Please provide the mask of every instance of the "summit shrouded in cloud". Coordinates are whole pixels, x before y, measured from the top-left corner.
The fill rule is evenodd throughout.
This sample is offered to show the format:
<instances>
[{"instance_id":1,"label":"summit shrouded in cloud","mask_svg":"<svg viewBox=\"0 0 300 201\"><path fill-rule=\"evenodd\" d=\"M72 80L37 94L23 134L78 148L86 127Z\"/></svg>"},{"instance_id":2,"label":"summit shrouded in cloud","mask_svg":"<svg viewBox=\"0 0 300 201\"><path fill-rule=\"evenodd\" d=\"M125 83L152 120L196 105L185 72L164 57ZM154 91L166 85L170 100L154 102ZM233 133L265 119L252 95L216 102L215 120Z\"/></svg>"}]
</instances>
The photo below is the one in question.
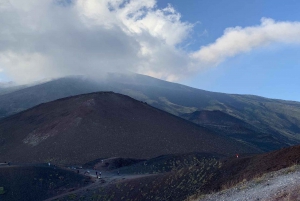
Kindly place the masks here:
<instances>
[{"instance_id":1,"label":"summit shrouded in cloud","mask_svg":"<svg viewBox=\"0 0 300 201\"><path fill-rule=\"evenodd\" d=\"M184 71L181 66L189 66L188 54L177 47L188 37L193 25L180 20L180 15L171 5L163 9L157 9L155 0L135 0L131 1L101 0L56 1L50 0L43 1L35 0L25 1L14 0L1 2L0 21L1 26L0 31L0 55L1 69L18 81L28 81L47 76L60 76L76 74L85 74L88 70L90 74L100 73L104 71L130 71L143 73L172 80L179 78L175 72Z\"/></svg>"},{"instance_id":2,"label":"summit shrouded in cloud","mask_svg":"<svg viewBox=\"0 0 300 201\"><path fill-rule=\"evenodd\" d=\"M30 0L26 1L18 0L1 0L0 5L0 65L1 73L20 83L24 83L40 79L78 74L87 74L95 75L100 74L104 71L129 71L144 74L163 79L173 81L187 78L205 68L213 67L230 57L246 52L259 47L275 43L300 43L300 22L276 21L266 18L262 18L261 24L256 26L227 28L222 35L211 44L204 45L196 50L190 50L184 47L188 45L191 36L194 30L195 23L182 20L181 14L171 4L164 8L159 8L156 0Z\"/></svg>"}]
</instances>

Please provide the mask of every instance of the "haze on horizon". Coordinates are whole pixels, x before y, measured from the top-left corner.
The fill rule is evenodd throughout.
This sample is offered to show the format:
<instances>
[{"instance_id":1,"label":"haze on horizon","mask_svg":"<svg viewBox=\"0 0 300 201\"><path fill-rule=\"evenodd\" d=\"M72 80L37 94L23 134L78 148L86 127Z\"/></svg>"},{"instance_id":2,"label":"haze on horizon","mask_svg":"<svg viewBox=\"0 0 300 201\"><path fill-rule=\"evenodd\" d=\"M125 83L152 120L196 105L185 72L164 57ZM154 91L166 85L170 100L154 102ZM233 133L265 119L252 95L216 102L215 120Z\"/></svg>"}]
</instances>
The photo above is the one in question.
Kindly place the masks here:
<instances>
[{"instance_id":1,"label":"haze on horizon","mask_svg":"<svg viewBox=\"0 0 300 201\"><path fill-rule=\"evenodd\" d=\"M20 0L2 0L0 4L0 81L13 81L21 84L44 79L74 75L100 75L105 71L120 72L131 72L143 74L166 80L185 84L198 88L229 93L237 93L252 94L276 98L296 100L300 101L300 96L296 94L292 95L297 85L295 77L299 71L297 66L300 62L297 58L300 48L300 20L290 13L283 13L274 20L271 13L280 12L276 9L255 14L255 20L246 23L245 18L250 17L249 13L230 24L226 23L226 14L223 20L217 20L209 24L205 19L210 19L209 13L196 15L197 9L202 10L202 6L208 9L218 10L222 5L212 1L211 3L204 1L202 5L193 6L197 0L193 0L188 4L177 1L168 2L164 0L125 0L29 0L25 2ZM245 9L236 1L226 1L230 5L223 10ZM251 9L259 9L263 6L254 1ZM273 68L280 70L270 75L273 63L279 64ZM223 27L223 33L219 33L215 27ZM280 3L276 1L274 7L281 7ZM290 5L295 4L295 1L289 1ZM275 63L265 62L271 60Z\"/></svg>"}]
</instances>

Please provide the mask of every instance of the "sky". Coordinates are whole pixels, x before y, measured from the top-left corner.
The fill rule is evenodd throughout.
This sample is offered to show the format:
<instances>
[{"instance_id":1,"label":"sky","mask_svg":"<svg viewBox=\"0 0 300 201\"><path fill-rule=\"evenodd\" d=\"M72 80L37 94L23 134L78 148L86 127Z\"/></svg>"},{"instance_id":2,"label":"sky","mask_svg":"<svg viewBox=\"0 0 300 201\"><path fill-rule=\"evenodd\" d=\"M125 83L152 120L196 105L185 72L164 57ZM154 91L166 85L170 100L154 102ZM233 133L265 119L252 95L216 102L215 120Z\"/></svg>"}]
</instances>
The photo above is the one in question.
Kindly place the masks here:
<instances>
[{"instance_id":1,"label":"sky","mask_svg":"<svg viewBox=\"0 0 300 201\"><path fill-rule=\"evenodd\" d=\"M298 77L300 73L300 16L299 12L300 2L295 0L280 1L276 0L259 1L221 0L110 0L0 0L0 82L11 81L21 84L44 79L80 74L97 76L107 71L118 72L130 72L139 73L205 90L228 93L251 94L280 99L300 101L300 95L297 91L300 81Z\"/></svg>"}]
</instances>

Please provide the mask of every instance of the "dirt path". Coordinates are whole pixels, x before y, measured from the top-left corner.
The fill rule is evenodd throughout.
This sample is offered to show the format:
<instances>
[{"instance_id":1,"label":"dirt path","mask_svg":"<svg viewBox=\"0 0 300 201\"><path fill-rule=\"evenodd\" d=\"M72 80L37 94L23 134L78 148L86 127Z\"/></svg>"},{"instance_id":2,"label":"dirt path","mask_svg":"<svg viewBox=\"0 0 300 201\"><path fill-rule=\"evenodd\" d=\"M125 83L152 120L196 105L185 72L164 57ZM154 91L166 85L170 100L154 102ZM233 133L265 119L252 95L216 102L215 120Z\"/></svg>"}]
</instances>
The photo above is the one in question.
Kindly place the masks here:
<instances>
[{"instance_id":1,"label":"dirt path","mask_svg":"<svg viewBox=\"0 0 300 201\"><path fill-rule=\"evenodd\" d=\"M71 194L76 194L81 193L88 190L92 190L97 188L113 184L119 182L124 182L130 180L139 178L144 177L151 176L153 175L119 175L108 172L102 172L101 179L97 179L96 172L95 170L91 170L87 169L86 170L82 169L80 169L80 174L91 177L94 181L95 182L86 186L60 195L44 200L45 201L53 201L63 197L67 196ZM87 171L89 171L89 174L85 174L83 173ZM77 172L77 170L74 171Z\"/></svg>"},{"instance_id":2,"label":"dirt path","mask_svg":"<svg viewBox=\"0 0 300 201\"><path fill-rule=\"evenodd\" d=\"M240 184L230 189L217 193L209 195L202 199L199 199L199 201L220 201L218 200L227 201L270 201L277 200L277 198L285 195L288 196L290 192L294 190L295 188L300 186L300 166L294 166L289 168L288 168L275 172L270 173L263 176L255 179L251 181Z\"/></svg>"}]
</instances>

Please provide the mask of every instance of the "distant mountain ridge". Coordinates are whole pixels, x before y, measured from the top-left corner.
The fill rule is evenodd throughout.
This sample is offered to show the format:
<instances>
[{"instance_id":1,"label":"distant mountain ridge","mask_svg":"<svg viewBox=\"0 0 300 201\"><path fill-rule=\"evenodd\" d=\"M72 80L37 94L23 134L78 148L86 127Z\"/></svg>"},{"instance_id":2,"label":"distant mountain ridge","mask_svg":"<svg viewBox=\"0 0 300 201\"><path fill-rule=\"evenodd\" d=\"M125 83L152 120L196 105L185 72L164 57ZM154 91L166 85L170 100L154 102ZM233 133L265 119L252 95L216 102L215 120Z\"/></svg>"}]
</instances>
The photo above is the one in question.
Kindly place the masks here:
<instances>
[{"instance_id":1,"label":"distant mountain ridge","mask_svg":"<svg viewBox=\"0 0 300 201\"><path fill-rule=\"evenodd\" d=\"M141 101L146 102L153 106L178 116L193 115L193 112L204 110L211 111L220 111L242 121L251 126L251 130L257 133L253 135L254 141L265 141L261 137L270 137L267 141L277 141L280 143L275 146L264 145L264 149L268 151L300 143L300 103L296 102L270 99L256 96L246 95L237 95L211 92L193 88L182 85L164 81L147 76L135 74L115 74L110 74L99 80L92 79L85 77L70 77L54 80L41 84L25 88L6 94L0 95L0 117L5 117L35 106L39 104L70 96L100 91L112 91L127 95ZM253 143L251 140L243 139L248 143ZM234 131L235 135L243 135L243 133L238 133Z\"/></svg>"}]
</instances>

